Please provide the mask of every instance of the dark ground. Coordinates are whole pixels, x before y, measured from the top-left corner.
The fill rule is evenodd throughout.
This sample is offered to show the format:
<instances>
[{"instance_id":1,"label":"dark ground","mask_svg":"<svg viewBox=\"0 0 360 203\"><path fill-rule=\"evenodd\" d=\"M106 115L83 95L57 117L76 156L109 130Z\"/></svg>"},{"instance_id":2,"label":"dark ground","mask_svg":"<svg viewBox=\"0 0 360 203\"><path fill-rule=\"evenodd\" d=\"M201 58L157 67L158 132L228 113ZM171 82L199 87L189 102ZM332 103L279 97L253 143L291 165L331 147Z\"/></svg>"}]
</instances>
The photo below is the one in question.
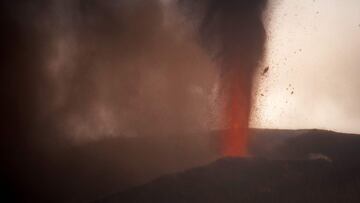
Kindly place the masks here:
<instances>
[{"instance_id":1,"label":"dark ground","mask_svg":"<svg viewBox=\"0 0 360 203\"><path fill-rule=\"evenodd\" d=\"M115 202L216 202L297 202L301 203L306 202L360 202L360 174L357 168L347 168L337 163L333 163L321 160L299 160L295 161L255 159L244 159L228 158L219 160L209 165L184 172L172 175L165 176L143 186L137 187L101 200L100 202L110 203Z\"/></svg>"},{"instance_id":2,"label":"dark ground","mask_svg":"<svg viewBox=\"0 0 360 203\"><path fill-rule=\"evenodd\" d=\"M224 158L205 166L162 177L142 186L136 187L123 192L111 195L98 201L107 203L116 202L277 202L328 202L360 202L360 159L356 156L360 150L360 140L357 136L317 130L301 131L273 130L256 130L252 145L252 152L261 158Z\"/></svg>"},{"instance_id":3,"label":"dark ground","mask_svg":"<svg viewBox=\"0 0 360 203\"><path fill-rule=\"evenodd\" d=\"M253 134L249 149L255 158L243 159L221 159L218 152L219 132L201 135L152 136L139 138L110 138L81 145L52 147L51 149L40 149L31 152L32 159L21 159L11 175L2 172L1 184L2 188L1 195L7 202L89 202L97 200L124 202L230 202L243 200L249 202L356 202L360 188L360 157L360 136L317 130L253 130Z\"/></svg>"}]
</instances>

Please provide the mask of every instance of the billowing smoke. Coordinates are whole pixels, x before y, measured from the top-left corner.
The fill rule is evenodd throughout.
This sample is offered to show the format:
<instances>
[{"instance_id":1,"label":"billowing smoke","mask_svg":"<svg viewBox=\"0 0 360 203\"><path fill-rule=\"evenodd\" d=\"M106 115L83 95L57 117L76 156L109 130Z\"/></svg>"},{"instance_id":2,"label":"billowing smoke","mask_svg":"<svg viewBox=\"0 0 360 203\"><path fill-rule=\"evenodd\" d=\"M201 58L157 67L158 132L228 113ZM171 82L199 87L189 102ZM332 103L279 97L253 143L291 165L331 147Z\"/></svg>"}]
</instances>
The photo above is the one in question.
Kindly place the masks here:
<instances>
[{"instance_id":1,"label":"billowing smoke","mask_svg":"<svg viewBox=\"0 0 360 203\"><path fill-rule=\"evenodd\" d=\"M14 0L0 2L1 40L1 65L2 113L1 159L10 178L5 183L14 183L15 190L46 199L61 201L66 197L74 198L82 192L94 195L109 187L114 182L120 184L119 188L146 181L160 174L189 167L214 159L217 155L208 137L200 133L217 127L217 103L222 97L229 98L236 92L235 104L240 102L241 111L236 111L235 119L241 119L241 129L247 126L253 73L262 55L265 38L261 17L264 1L209 1L199 4L188 2L180 2L180 7L189 9L178 9L178 2L141 0L107 1L98 0L48 1L37 0L31 1ZM194 24L182 16L184 12L190 11ZM225 94L217 100L216 89ZM236 154L243 145L235 142ZM222 79L217 89L218 73ZM216 69L218 63L222 70Z\"/></svg>"},{"instance_id":2,"label":"billowing smoke","mask_svg":"<svg viewBox=\"0 0 360 203\"><path fill-rule=\"evenodd\" d=\"M208 160L214 157L214 153L210 152L208 140L201 132L206 131L213 126L214 90L217 74L211 59L197 41L176 10L175 3L159 1L139 0L112 1L92 0L58 1L1 1L1 59L2 116L1 159L9 179L5 183L13 184L18 198L24 193L49 202L62 201L66 198L75 198L85 194L94 195L109 192L106 188L120 189L149 180L161 174L190 167Z\"/></svg>"},{"instance_id":3,"label":"billowing smoke","mask_svg":"<svg viewBox=\"0 0 360 203\"><path fill-rule=\"evenodd\" d=\"M199 24L199 31L203 45L215 56L221 69L221 91L225 100L225 104L223 118L228 125L229 131L224 135L223 148L223 154L230 156L247 155L247 147L248 133L247 131L251 106L251 93L254 75L255 71L262 59L265 46L266 37L265 30L262 19L267 0L229 0L225 1L215 0L210 0L203 4L193 1L182 0L182 4L191 9L184 9L197 18L201 12L201 20L194 23Z\"/></svg>"},{"instance_id":4,"label":"billowing smoke","mask_svg":"<svg viewBox=\"0 0 360 203\"><path fill-rule=\"evenodd\" d=\"M51 1L34 3L8 3L8 7L15 8L16 12L11 13L18 28L23 29L19 36L30 53L13 53L18 64L12 70L14 75L12 81L18 89L9 88L8 90L17 95L16 101L22 102L24 122L32 127L38 124L37 129L50 129L51 134L59 134L61 138L80 140L96 139L106 136L135 136L147 134L162 134L203 131L207 128L210 116L210 102L216 73L211 60L183 26L183 32L179 32L174 28L181 23L176 17L176 13L171 15L173 19L165 18L165 9L171 9L169 5L156 1L84 1L63 2ZM12 43L7 47L16 47ZM21 57L28 57L26 62Z\"/></svg>"}]
</instances>

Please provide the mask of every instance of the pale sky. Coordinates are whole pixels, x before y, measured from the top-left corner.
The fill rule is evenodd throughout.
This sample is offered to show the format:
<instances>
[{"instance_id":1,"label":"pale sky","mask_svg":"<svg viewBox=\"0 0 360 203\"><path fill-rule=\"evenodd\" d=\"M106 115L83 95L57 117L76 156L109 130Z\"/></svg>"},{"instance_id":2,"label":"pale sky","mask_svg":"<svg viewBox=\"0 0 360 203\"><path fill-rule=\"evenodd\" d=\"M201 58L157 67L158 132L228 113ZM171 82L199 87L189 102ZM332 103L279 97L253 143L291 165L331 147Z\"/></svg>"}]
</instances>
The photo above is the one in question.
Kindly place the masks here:
<instances>
[{"instance_id":1,"label":"pale sky","mask_svg":"<svg viewBox=\"0 0 360 203\"><path fill-rule=\"evenodd\" d=\"M253 115L252 126L267 128L319 128L339 131L360 133L360 78L360 21L360 0L278 0L270 5L270 12L268 30L269 39L265 66L269 65L270 69L266 77L261 77L261 83Z\"/></svg>"}]
</instances>

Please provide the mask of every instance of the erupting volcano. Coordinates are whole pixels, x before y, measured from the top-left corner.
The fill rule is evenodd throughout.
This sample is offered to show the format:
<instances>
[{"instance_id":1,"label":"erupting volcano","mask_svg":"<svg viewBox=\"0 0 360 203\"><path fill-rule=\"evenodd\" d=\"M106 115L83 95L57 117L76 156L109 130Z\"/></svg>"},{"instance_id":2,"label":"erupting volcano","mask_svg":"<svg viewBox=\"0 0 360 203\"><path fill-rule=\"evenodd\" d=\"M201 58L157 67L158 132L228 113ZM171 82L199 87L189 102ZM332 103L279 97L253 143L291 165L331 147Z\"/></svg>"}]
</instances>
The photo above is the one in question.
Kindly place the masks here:
<instances>
[{"instance_id":1,"label":"erupting volcano","mask_svg":"<svg viewBox=\"0 0 360 203\"><path fill-rule=\"evenodd\" d=\"M225 1L215 0L210 0L201 24L201 33L205 46L210 48L212 52L215 52L220 62L219 65L221 69L221 90L225 100L224 112L218 117L225 118L224 122L229 129L223 136L221 152L223 156L247 156L247 149L249 114L251 107L251 93L254 74L263 57L266 39L266 33L262 19L267 0L229 0Z\"/></svg>"},{"instance_id":2,"label":"erupting volcano","mask_svg":"<svg viewBox=\"0 0 360 203\"><path fill-rule=\"evenodd\" d=\"M188 7L187 11L193 9L193 13L192 17L198 18L202 16L200 21L199 32L203 46L206 47L219 63L221 77L220 86L221 96L225 101L224 109L219 117L224 118L224 122L228 129L222 137L221 148L221 154L224 156L246 156L248 152L247 148L249 116L251 107L251 93L254 75L256 70L263 58L266 41L266 33L263 21L263 14L268 0L207 0L204 6L199 1L180 0Z\"/></svg>"}]
</instances>

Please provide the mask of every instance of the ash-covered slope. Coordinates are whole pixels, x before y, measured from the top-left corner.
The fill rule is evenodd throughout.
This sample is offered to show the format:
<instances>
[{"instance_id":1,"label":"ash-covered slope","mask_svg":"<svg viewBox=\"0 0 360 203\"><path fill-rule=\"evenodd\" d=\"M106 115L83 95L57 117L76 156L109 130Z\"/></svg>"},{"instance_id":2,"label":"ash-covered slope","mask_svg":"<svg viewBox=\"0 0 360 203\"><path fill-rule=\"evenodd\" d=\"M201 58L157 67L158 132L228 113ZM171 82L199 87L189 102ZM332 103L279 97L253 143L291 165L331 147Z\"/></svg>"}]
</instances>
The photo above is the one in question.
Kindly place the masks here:
<instances>
[{"instance_id":1,"label":"ash-covered slope","mask_svg":"<svg viewBox=\"0 0 360 203\"><path fill-rule=\"evenodd\" d=\"M6 173L1 173L0 177L4 177L1 183L5 189L4 193L14 202L88 202L106 197L111 194L116 194L133 187L143 185L167 174L174 174L211 163L219 158L219 144L224 131L212 131L207 133L170 135L165 136L157 135L140 136L128 138L120 136L91 142L79 145L49 145L53 147L30 151L33 158L29 160L15 156L9 157L20 163L11 176ZM334 172L334 177L343 177L339 187L351 180L360 168L360 136L319 130L287 130L253 129L249 145L249 149L253 157L261 159L272 160L277 164L277 160L300 160L316 159L331 160L332 164L341 165L339 172ZM251 168L251 173L245 175L250 177L254 173ZM348 187L350 192L357 187ZM16 178L16 182L9 178Z\"/></svg>"},{"instance_id":2,"label":"ash-covered slope","mask_svg":"<svg viewBox=\"0 0 360 203\"><path fill-rule=\"evenodd\" d=\"M349 134L323 130L311 129L313 130L254 130L254 135L250 143L250 148L251 152L254 156L268 159L281 160L293 160L316 159L318 158L332 160L342 164L343 165L349 167L360 165L360 157L356 155L360 153L360 136L356 134Z\"/></svg>"},{"instance_id":3,"label":"ash-covered slope","mask_svg":"<svg viewBox=\"0 0 360 203\"><path fill-rule=\"evenodd\" d=\"M335 162L320 160L303 160L289 161L283 160L247 159L225 158L203 167L193 169L182 173L165 176L143 186L137 187L126 191L103 199L97 202L109 203L142 202L167 202L245 202L249 203L254 202L297 202L301 203L308 202L360 202L360 171L353 168L344 167Z\"/></svg>"}]
</instances>

